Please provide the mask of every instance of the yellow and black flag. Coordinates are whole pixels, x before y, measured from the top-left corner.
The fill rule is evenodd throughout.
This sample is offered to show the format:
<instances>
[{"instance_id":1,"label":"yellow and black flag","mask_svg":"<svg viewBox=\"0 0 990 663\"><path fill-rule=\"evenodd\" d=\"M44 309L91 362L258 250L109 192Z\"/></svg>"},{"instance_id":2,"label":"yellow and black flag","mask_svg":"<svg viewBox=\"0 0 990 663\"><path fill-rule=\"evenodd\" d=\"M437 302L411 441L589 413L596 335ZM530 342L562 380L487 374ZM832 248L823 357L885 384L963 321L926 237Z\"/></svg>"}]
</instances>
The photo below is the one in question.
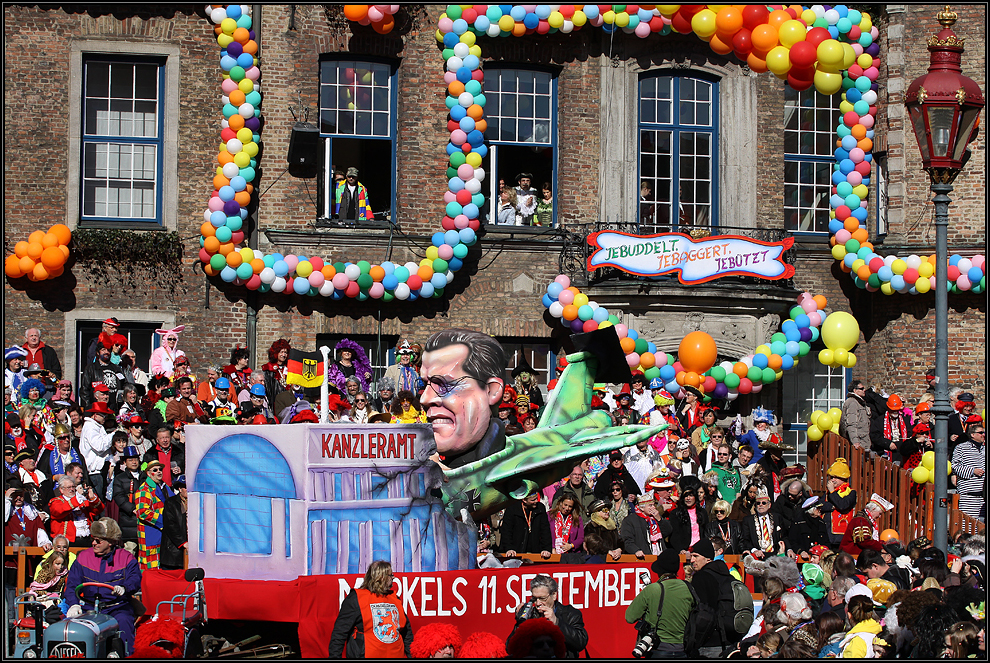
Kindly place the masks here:
<instances>
[{"instance_id":1,"label":"yellow and black flag","mask_svg":"<svg viewBox=\"0 0 990 663\"><path fill-rule=\"evenodd\" d=\"M313 387L318 387L323 383L325 374L325 367L322 354L318 352L305 352L295 349L290 349L287 365L286 384L298 384L308 388Z\"/></svg>"}]
</instances>

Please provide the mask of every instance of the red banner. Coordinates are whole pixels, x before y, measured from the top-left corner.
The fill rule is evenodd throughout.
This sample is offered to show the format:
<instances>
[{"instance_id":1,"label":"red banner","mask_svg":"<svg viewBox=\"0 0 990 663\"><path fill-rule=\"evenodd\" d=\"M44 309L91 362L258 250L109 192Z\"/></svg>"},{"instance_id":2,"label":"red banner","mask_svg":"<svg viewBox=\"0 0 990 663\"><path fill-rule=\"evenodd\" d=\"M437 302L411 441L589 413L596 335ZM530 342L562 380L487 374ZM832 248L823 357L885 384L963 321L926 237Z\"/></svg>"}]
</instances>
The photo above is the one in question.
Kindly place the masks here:
<instances>
[{"instance_id":1,"label":"red banner","mask_svg":"<svg viewBox=\"0 0 990 663\"><path fill-rule=\"evenodd\" d=\"M401 573L396 579L396 589L414 632L427 623L441 621L456 625L464 638L477 631L487 631L506 638L514 625L513 610L528 597L529 581L539 572L550 574L559 582L558 601L581 610L589 636L588 653L595 658L628 658L636 638L635 629L625 621L626 608L643 587L640 574L651 574L647 565L566 565L426 573ZM206 599L209 618L288 622L298 622L301 653L305 658L326 658L331 633L341 601L364 575L321 575L300 577L295 581L206 580ZM147 571L143 577L143 599L150 612L159 601L185 591L189 584L182 580L182 571Z\"/></svg>"}]
</instances>

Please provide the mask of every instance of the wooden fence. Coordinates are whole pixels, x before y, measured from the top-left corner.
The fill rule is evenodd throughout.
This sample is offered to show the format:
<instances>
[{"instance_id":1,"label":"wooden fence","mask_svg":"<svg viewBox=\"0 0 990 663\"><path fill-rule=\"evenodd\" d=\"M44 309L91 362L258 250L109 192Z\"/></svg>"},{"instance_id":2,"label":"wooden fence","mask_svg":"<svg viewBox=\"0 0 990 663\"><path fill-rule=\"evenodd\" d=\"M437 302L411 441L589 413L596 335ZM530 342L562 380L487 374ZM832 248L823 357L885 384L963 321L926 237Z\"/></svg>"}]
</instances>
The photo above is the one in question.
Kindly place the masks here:
<instances>
[{"instance_id":1,"label":"wooden fence","mask_svg":"<svg viewBox=\"0 0 990 663\"><path fill-rule=\"evenodd\" d=\"M824 494L826 487L826 472L838 457L847 459L851 471L850 484L857 494L857 511L864 507L874 492L889 500L896 507L881 518L880 531L889 528L896 530L905 544L922 535L933 540L933 520L934 486L929 483L919 487L912 481L911 472L865 450L855 448L850 441L828 431L822 441L808 443L807 481L817 493ZM950 497L948 531L950 535L960 530L972 533L984 533L986 525L958 510L958 496L953 493Z\"/></svg>"}]
</instances>

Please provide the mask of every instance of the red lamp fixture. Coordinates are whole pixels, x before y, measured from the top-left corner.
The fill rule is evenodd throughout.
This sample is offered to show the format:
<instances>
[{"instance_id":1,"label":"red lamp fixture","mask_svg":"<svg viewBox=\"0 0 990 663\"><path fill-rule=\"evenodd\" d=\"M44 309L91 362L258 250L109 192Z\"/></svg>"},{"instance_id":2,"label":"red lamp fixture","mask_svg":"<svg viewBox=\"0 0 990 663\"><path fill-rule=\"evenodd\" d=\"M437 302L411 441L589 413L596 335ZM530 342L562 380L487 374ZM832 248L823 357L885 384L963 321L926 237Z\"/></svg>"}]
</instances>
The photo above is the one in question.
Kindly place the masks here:
<instances>
[{"instance_id":1,"label":"red lamp fixture","mask_svg":"<svg viewBox=\"0 0 990 663\"><path fill-rule=\"evenodd\" d=\"M959 16L947 7L936 16L943 29L928 39L928 49L931 54L928 73L916 79L907 90L904 102L909 112L913 129L921 151L924 169L929 173L933 183L951 184L968 158L967 145L977 136L980 112L985 105L984 95L978 84L961 73L961 57L964 50L964 39L959 38L951 28Z\"/></svg>"}]
</instances>

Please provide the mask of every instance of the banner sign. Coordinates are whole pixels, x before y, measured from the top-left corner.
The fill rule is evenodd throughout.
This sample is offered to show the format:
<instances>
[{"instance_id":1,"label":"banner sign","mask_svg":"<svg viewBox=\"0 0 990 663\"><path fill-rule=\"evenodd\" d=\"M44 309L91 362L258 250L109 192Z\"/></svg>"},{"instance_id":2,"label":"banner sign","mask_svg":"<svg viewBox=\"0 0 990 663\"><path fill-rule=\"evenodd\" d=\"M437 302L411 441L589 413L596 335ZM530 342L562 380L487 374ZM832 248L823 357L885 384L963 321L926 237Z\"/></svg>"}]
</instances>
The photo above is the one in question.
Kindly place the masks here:
<instances>
[{"instance_id":1,"label":"banner sign","mask_svg":"<svg viewBox=\"0 0 990 663\"><path fill-rule=\"evenodd\" d=\"M780 242L767 242L734 235L723 235L694 239L684 233L671 233L643 236L614 231L599 231L588 236L587 243L597 249L588 259L588 272L603 267L613 267L628 273L641 276L659 276L676 272L681 283L689 285L702 283L726 276L749 276L772 280L791 278L795 272L794 266L783 263L783 252L793 245L794 239L789 237Z\"/></svg>"}]
</instances>

